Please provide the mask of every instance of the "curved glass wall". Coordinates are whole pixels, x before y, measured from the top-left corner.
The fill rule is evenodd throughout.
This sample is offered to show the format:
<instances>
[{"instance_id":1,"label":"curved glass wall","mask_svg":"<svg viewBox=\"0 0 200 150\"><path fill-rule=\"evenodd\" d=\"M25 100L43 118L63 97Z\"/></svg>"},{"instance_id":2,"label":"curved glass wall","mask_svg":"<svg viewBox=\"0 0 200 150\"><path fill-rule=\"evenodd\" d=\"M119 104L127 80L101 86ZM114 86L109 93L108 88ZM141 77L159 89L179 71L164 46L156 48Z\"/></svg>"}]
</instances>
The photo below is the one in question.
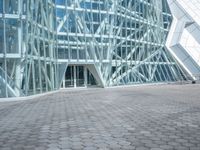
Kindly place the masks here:
<instances>
[{"instance_id":1,"label":"curved glass wall","mask_svg":"<svg viewBox=\"0 0 200 150\"><path fill-rule=\"evenodd\" d=\"M57 16L58 52L58 58L66 60L69 62L81 62L86 64L90 61L95 65L104 81L104 86L121 85L155 82L164 82L175 81L182 77L182 72L175 61L165 49L165 45L166 39L172 18L166 1L150 0L77 0L58 0L56 7Z\"/></svg>"},{"instance_id":2,"label":"curved glass wall","mask_svg":"<svg viewBox=\"0 0 200 150\"><path fill-rule=\"evenodd\" d=\"M46 92L60 88L64 83L69 84L74 86L79 85L98 84L103 87L108 86L162 82L170 82L185 79L185 74L178 65L165 48L166 39L172 18L165 0L157 1L159 0L50 0L46 1L40 0L0 0L0 97L23 96ZM68 81L61 81L66 77ZM76 70L70 72L67 70Z\"/></svg>"},{"instance_id":3,"label":"curved glass wall","mask_svg":"<svg viewBox=\"0 0 200 150\"><path fill-rule=\"evenodd\" d=\"M57 64L56 53L56 31L55 14L54 1L52 0L45 1L41 0L0 0L0 97L4 97L21 96L30 95L40 93L57 89L56 84L56 68Z\"/></svg>"}]
</instances>

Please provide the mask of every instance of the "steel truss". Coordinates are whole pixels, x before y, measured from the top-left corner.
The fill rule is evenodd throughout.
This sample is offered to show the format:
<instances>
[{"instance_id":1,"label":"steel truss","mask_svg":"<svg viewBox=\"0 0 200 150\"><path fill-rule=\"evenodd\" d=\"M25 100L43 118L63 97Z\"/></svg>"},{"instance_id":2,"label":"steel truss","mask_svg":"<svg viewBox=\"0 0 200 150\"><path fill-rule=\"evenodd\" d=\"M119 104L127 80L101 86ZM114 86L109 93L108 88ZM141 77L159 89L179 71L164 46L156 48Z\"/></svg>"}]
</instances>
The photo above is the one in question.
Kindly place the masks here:
<instances>
[{"instance_id":1,"label":"steel truss","mask_svg":"<svg viewBox=\"0 0 200 150\"><path fill-rule=\"evenodd\" d=\"M5 0L1 1L2 5L0 22L0 32L3 32L0 43L1 47L0 54L2 54L0 59L0 71L2 75L1 77L2 83L0 87L3 89L0 97L20 96L41 93L57 89L57 74L56 70L57 64L56 49L56 30L55 32L56 25L54 21L55 19L55 13L54 4L53 0L44 1L42 0Z\"/></svg>"},{"instance_id":2,"label":"steel truss","mask_svg":"<svg viewBox=\"0 0 200 150\"><path fill-rule=\"evenodd\" d=\"M96 67L103 82L104 86L123 85L139 83L165 82L176 81L184 77L184 73L165 48L166 37L172 20L166 1L162 1L152 0L148 1L144 0L97 0L95 1L81 0L61 1L56 5L57 13L57 19L58 25L57 29L58 35L58 58L63 61L65 60L69 63L75 64L80 61L83 64L93 63Z\"/></svg>"},{"instance_id":3,"label":"steel truss","mask_svg":"<svg viewBox=\"0 0 200 150\"><path fill-rule=\"evenodd\" d=\"M103 87L108 86L162 82L167 82L185 79L185 73L164 47L172 18L165 0L161 1L155 0L61 0L0 0L0 97L23 96L46 92L60 88L61 82L68 65L84 65L93 75L99 84Z\"/></svg>"}]
</instances>

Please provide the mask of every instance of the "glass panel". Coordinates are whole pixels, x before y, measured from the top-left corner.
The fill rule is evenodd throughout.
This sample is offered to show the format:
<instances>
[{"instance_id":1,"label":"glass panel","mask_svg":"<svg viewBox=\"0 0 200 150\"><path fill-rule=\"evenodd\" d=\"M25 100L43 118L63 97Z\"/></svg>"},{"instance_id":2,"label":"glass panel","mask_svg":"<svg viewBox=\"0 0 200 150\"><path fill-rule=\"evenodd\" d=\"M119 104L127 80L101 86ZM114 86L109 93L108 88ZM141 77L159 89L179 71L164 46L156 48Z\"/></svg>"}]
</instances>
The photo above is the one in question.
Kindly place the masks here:
<instances>
[{"instance_id":1,"label":"glass panel","mask_svg":"<svg viewBox=\"0 0 200 150\"><path fill-rule=\"evenodd\" d=\"M4 30L3 19L2 21L0 17L0 53L3 53L4 51Z\"/></svg>"},{"instance_id":2,"label":"glass panel","mask_svg":"<svg viewBox=\"0 0 200 150\"><path fill-rule=\"evenodd\" d=\"M77 80L76 78L77 82L76 80L77 87L85 86L84 85L84 67L82 66L76 66L76 74Z\"/></svg>"},{"instance_id":3,"label":"glass panel","mask_svg":"<svg viewBox=\"0 0 200 150\"><path fill-rule=\"evenodd\" d=\"M18 12L18 0L4 0L5 8L5 13L10 14L17 14Z\"/></svg>"},{"instance_id":4,"label":"glass panel","mask_svg":"<svg viewBox=\"0 0 200 150\"><path fill-rule=\"evenodd\" d=\"M6 19L6 52L9 53L18 53L19 49L18 51L18 23L16 19Z\"/></svg>"},{"instance_id":5,"label":"glass panel","mask_svg":"<svg viewBox=\"0 0 200 150\"><path fill-rule=\"evenodd\" d=\"M74 85L74 66L68 66L66 71L65 74L65 87L73 87Z\"/></svg>"},{"instance_id":6,"label":"glass panel","mask_svg":"<svg viewBox=\"0 0 200 150\"><path fill-rule=\"evenodd\" d=\"M0 13L3 13L3 0L0 0Z\"/></svg>"},{"instance_id":7,"label":"glass panel","mask_svg":"<svg viewBox=\"0 0 200 150\"><path fill-rule=\"evenodd\" d=\"M87 86L92 86L97 85L96 81L94 77L89 71L88 69L87 71L87 82L88 80Z\"/></svg>"}]
</instances>

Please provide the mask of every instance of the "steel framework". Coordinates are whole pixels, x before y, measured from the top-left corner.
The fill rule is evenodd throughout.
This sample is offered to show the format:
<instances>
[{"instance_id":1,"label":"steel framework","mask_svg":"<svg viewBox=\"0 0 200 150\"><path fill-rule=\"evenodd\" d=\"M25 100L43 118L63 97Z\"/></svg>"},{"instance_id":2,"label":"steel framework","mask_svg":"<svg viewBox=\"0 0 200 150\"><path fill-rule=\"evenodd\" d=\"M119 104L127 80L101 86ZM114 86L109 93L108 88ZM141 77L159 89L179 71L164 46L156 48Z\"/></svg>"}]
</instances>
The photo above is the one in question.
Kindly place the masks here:
<instances>
[{"instance_id":1,"label":"steel framework","mask_svg":"<svg viewBox=\"0 0 200 150\"><path fill-rule=\"evenodd\" d=\"M166 0L69 0L0 0L0 97L23 96L46 92L60 88L67 66L74 65L84 65L94 77L98 84L104 87L108 86L149 83L164 82L169 82L186 79L186 74L174 59L165 47L165 43L172 19Z\"/></svg>"},{"instance_id":2,"label":"steel framework","mask_svg":"<svg viewBox=\"0 0 200 150\"><path fill-rule=\"evenodd\" d=\"M56 39L56 24L54 21L56 17L55 15L54 2L53 0L44 1L42 0L1 0L0 3L0 44L0 68L1 88L0 97L20 96L40 93L56 89L56 80L57 82L56 73L57 61L56 52L57 48L56 47L57 40Z\"/></svg>"},{"instance_id":3,"label":"steel framework","mask_svg":"<svg viewBox=\"0 0 200 150\"><path fill-rule=\"evenodd\" d=\"M183 73L165 48L166 39L172 18L166 1L148 0L98 0L94 1L84 0L59 0L56 6L57 15L58 53L59 61L66 62L70 64L82 63L83 64L93 63L98 73L99 77L102 81L103 86L124 85L136 83L175 81L182 77Z\"/></svg>"}]
</instances>

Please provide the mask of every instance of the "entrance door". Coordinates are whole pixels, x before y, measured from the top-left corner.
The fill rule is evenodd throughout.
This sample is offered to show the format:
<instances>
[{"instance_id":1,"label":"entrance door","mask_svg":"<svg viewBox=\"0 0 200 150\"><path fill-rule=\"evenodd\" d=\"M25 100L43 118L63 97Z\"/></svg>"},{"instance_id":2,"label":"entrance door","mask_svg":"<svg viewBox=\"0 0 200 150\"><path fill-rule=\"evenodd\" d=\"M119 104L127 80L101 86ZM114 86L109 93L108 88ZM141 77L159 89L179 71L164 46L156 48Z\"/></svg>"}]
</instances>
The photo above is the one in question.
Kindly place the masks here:
<instances>
[{"instance_id":1,"label":"entrance door","mask_svg":"<svg viewBox=\"0 0 200 150\"><path fill-rule=\"evenodd\" d=\"M85 80L84 73L84 66L75 66L76 72L76 85L73 86L80 87L84 87L85 85L84 78Z\"/></svg>"},{"instance_id":2,"label":"entrance door","mask_svg":"<svg viewBox=\"0 0 200 150\"><path fill-rule=\"evenodd\" d=\"M73 87L71 88L75 87L73 88L80 87L85 87L97 85L96 82L96 81L93 76L85 66L77 65L69 65L66 70L62 86L64 88L68 88Z\"/></svg>"},{"instance_id":3,"label":"entrance door","mask_svg":"<svg viewBox=\"0 0 200 150\"><path fill-rule=\"evenodd\" d=\"M68 66L66 71L65 74L62 87L64 88L73 87L83 87L87 85L85 77L87 77L87 74L84 72L86 68L83 66L76 66L72 65L74 66L70 65L72 66Z\"/></svg>"},{"instance_id":4,"label":"entrance door","mask_svg":"<svg viewBox=\"0 0 200 150\"><path fill-rule=\"evenodd\" d=\"M74 87L74 67L72 66L68 66L66 71L65 74L64 80L63 83L63 88L70 87Z\"/></svg>"}]
</instances>

